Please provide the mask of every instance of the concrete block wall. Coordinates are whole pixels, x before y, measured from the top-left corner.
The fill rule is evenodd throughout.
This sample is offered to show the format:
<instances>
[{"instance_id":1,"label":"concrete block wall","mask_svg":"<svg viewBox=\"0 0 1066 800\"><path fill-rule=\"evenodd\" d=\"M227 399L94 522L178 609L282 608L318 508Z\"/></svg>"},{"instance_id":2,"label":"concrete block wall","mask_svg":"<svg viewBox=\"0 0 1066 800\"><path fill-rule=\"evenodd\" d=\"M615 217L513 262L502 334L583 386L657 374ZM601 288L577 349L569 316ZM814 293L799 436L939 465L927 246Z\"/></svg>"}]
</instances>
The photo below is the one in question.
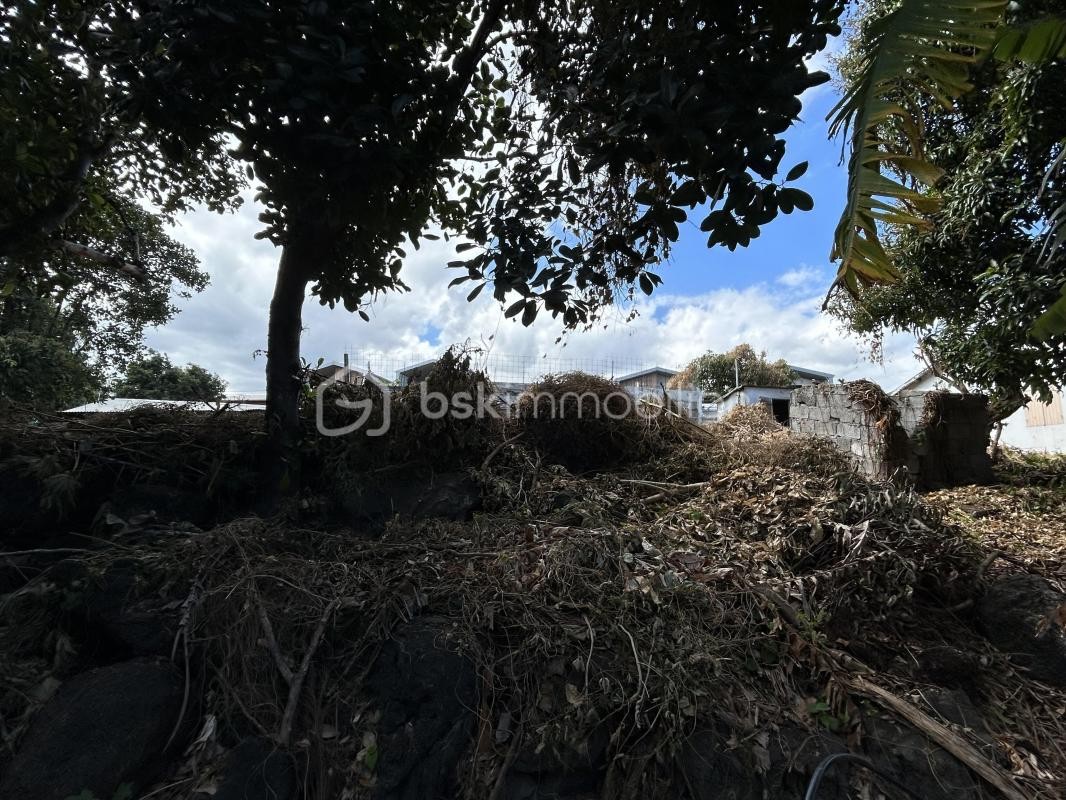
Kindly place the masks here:
<instances>
[{"instance_id":1,"label":"concrete block wall","mask_svg":"<svg viewBox=\"0 0 1066 800\"><path fill-rule=\"evenodd\" d=\"M879 420L853 399L846 385L821 384L797 388L793 393L790 412L790 426L793 431L827 438L852 458L855 468L869 477L883 479L897 474L904 468L922 489L933 489L992 481L991 461L987 453L989 426L986 398L974 395L966 396L948 393L910 392L891 400L889 419Z\"/></svg>"},{"instance_id":2,"label":"concrete block wall","mask_svg":"<svg viewBox=\"0 0 1066 800\"><path fill-rule=\"evenodd\" d=\"M876 478L888 478L904 464L892 453L891 442L887 442L875 419L860 405L852 400L845 385L837 384L817 384L798 388L793 391L790 410L790 428L795 432L828 438L843 452L850 455L857 469L864 474Z\"/></svg>"},{"instance_id":3,"label":"concrete block wall","mask_svg":"<svg viewBox=\"0 0 1066 800\"><path fill-rule=\"evenodd\" d=\"M905 392L897 398L901 414L901 424L909 438L913 473L920 476L919 484L922 488L935 489L962 485L988 483L993 480L992 463L988 451L991 424L986 397L979 395L964 395L946 392Z\"/></svg>"}]
</instances>

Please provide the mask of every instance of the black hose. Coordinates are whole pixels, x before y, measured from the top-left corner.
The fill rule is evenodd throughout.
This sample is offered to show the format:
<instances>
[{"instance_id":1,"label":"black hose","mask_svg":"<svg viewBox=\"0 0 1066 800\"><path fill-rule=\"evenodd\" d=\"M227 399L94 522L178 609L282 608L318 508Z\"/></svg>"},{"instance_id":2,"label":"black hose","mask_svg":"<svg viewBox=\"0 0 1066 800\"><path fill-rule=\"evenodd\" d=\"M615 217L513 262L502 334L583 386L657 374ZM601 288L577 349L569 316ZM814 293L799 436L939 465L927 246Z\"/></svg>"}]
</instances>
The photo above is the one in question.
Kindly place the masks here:
<instances>
[{"instance_id":1,"label":"black hose","mask_svg":"<svg viewBox=\"0 0 1066 800\"><path fill-rule=\"evenodd\" d=\"M816 768L812 776L803 800L815 800L821 782L829 768L839 761L849 760L857 763L883 778L915 800L924 800L906 786L884 771L878 768L868 759L862 756L844 752L831 754L821 761Z\"/></svg>"}]
</instances>

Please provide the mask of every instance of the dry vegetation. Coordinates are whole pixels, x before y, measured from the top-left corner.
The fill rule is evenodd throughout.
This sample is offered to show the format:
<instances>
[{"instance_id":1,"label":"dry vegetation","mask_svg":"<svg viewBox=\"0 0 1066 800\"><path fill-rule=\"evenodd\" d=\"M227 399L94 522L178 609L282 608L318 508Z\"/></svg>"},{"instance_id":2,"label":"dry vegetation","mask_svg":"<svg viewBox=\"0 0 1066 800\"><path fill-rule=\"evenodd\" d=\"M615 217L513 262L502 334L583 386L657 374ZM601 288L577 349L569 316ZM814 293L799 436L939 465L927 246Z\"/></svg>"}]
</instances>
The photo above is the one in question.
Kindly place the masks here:
<instances>
[{"instance_id":1,"label":"dry vegetation","mask_svg":"<svg viewBox=\"0 0 1066 800\"><path fill-rule=\"evenodd\" d=\"M139 593L183 609L173 657L206 665L205 701L194 713L205 732L191 748L175 785L152 796L181 799L210 784L227 736L238 730L272 736L300 752L308 797L361 797L373 783L375 718L359 691L382 640L420 612L447 617L482 680L479 743L461 770L465 798L490 797L514 741L565 754L600 734L609 738L605 797L678 797L675 757L699 721L725 726L738 753L753 770L764 768L771 737L780 725L833 732L858 746L869 710L913 713L920 722L937 719L925 695L934 682L922 667L924 654L948 647L967 655L965 681L992 729L993 753L973 731L947 727L947 744L973 759L987 781L1005 781L1024 796L1052 800L1066 793L1066 694L1029 679L974 632L966 607L996 571L1024 569L1062 580L1066 538L1062 466L1048 462L1035 486L1034 467L1015 460L1006 472L1018 485L941 492L924 499L904 487L859 478L827 443L788 434L760 410L742 409L708 431L674 415L619 420L609 433L569 421L522 418L473 437L471 427L433 433L461 443L486 496L486 509L469 523L395 521L375 540L309 523L294 508L272 519L239 518L203 533L123 539L76 556L96 576L120 559L137 564ZM46 612L69 601L45 575L3 601L4 745L13 749L42 687L74 655ZM110 460L125 449L132 465L151 458L133 445L144 435L132 416L99 437ZM192 444L199 432L166 440L181 453L226 452L225 441ZM555 392L591 388L583 375L547 378L541 388ZM205 480L222 468L204 453L203 460L183 459L183 469ZM320 463L364 469L363 454L318 453ZM577 478L564 466L612 469ZM518 727L512 738L495 736L506 718ZM97 422L66 423L83 433Z\"/></svg>"}]
</instances>

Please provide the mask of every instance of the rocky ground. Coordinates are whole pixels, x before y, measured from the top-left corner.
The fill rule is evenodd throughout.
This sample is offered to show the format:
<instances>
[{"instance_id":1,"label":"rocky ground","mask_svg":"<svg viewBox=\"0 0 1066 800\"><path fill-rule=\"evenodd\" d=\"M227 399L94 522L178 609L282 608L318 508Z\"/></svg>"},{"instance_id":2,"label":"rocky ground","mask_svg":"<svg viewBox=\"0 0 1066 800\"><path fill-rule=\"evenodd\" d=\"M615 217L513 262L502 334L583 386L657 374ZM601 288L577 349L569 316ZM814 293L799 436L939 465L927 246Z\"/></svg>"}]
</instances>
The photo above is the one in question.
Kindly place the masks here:
<instances>
[{"instance_id":1,"label":"rocky ground","mask_svg":"<svg viewBox=\"0 0 1066 800\"><path fill-rule=\"evenodd\" d=\"M1059 798L1066 794L1066 471L1061 462L1006 458L997 484L919 496L904 486L862 479L825 443L791 435L763 417L741 416L705 432L676 419L644 432L633 452L608 452L611 464L576 463L574 432L496 429L454 463L369 465L354 457L264 517L242 499L239 467L255 441L229 427L189 433L186 420L63 423L62 433L33 429L34 447L0 455L24 459L1 498L7 519L17 521L0 558L0 797L42 800L141 798L487 798L491 800L546 798L801 798L827 757L847 753L823 775L817 798ZM70 467L64 441L110 469L104 502L94 480ZM39 510L65 491L72 498L63 523Z\"/></svg>"}]
</instances>

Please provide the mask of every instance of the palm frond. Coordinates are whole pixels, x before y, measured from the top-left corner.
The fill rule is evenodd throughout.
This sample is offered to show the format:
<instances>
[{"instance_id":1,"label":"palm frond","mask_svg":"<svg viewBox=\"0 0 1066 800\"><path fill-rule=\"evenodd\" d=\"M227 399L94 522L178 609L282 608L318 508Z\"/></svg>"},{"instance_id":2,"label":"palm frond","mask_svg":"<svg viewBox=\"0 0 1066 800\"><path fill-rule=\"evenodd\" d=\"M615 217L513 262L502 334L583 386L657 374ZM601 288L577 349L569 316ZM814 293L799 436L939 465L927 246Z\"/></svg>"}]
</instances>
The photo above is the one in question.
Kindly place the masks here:
<instances>
[{"instance_id":1,"label":"palm frond","mask_svg":"<svg viewBox=\"0 0 1066 800\"><path fill-rule=\"evenodd\" d=\"M1003 30L993 49L994 57L1002 61L1015 60L1030 64L1041 64L1057 58L1066 58L1066 19L1059 17L1048 17L1026 25L1009 27Z\"/></svg>"},{"instance_id":2,"label":"palm frond","mask_svg":"<svg viewBox=\"0 0 1066 800\"><path fill-rule=\"evenodd\" d=\"M1040 340L1046 340L1052 336L1066 333L1066 284L1062 290L1062 295L1034 324L1031 332L1034 337ZM1051 259L1057 257L1060 251L1066 248L1066 203L1062 203L1051 215L1040 258L1045 265L1050 263ZM1066 142L1063 148L1048 170L1041 189L1042 193L1047 191L1050 183L1061 177L1066 177Z\"/></svg>"},{"instance_id":3,"label":"palm frond","mask_svg":"<svg viewBox=\"0 0 1066 800\"><path fill-rule=\"evenodd\" d=\"M836 231L831 259L841 261L836 282L854 294L865 284L896 281L900 275L879 239L878 224L929 226L928 217L940 207L937 197L917 186L934 187L943 173L923 155L921 120L896 99L906 87L920 90L946 106L973 87L969 80L970 68L993 51L1008 0L903 0L898 9L873 23L869 29L868 53L857 79L830 113L830 136L850 135L848 203ZM888 121L896 124L910 143L905 153L879 137L878 132ZM887 165L904 178L898 180L882 168Z\"/></svg>"}]
</instances>

